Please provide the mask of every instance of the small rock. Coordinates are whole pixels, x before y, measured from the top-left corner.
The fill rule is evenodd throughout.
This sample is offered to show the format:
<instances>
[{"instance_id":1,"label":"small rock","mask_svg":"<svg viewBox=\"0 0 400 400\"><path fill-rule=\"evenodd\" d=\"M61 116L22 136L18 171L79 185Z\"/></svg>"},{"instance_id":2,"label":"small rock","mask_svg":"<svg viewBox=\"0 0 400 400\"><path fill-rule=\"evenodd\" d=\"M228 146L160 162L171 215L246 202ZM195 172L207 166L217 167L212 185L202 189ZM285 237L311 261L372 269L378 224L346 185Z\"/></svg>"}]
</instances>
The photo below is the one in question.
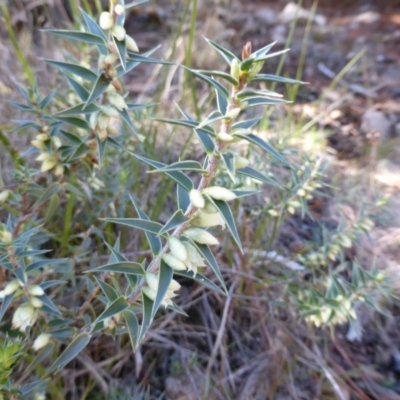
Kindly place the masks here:
<instances>
[{"instance_id":1,"label":"small rock","mask_svg":"<svg viewBox=\"0 0 400 400\"><path fill-rule=\"evenodd\" d=\"M298 6L295 2L289 2L285 7L278 17L278 20L283 23L288 24L296 19L301 22L307 22L311 16L311 12L303 8ZM325 25L327 21L325 17L321 15L314 15L312 18L313 22L320 26Z\"/></svg>"},{"instance_id":2,"label":"small rock","mask_svg":"<svg viewBox=\"0 0 400 400\"><path fill-rule=\"evenodd\" d=\"M269 25L276 23L277 17L275 11L268 7L263 7L265 8L258 9L256 14L256 18Z\"/></svg>"},{"instance_id":3,"label":"small rock","mask_svg":"<svg viewBox=\"0 0 400 400\"><path fill-rule=\"evenodd\" d=\"M376 12L372 11L368 11L360 14L355 18L355 21L361 23L372 23L377 22L380 18L380 14Z\"/></svg>"},{"instance_id":4,"label":"small rock","mask_svg":"<svg viewBox=\"0 0 400 400\"><path fill-rule=\"evenodd\" d=\"M380 133L380 141L384 141L390 138L392 127L390 119L382 112L371 108L364 112L362 118L361 127L361 131L366 134L374 131Z\"/></svg>"}]
</instances>

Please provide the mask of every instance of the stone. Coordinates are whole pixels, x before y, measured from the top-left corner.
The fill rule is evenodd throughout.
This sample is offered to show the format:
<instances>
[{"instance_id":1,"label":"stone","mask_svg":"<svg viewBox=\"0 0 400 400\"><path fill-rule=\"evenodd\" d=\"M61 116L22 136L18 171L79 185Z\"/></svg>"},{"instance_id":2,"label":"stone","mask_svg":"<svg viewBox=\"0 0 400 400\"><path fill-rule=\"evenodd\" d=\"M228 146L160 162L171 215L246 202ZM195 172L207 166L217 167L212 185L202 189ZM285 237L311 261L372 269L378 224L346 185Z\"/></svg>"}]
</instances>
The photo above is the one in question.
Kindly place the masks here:
<instances>
[{"instance_id":1,"label":"stone","mask_svg":"<svg viewBox=\"0 0 400 400\"><path fill-rule=\"evenodd\" d=\"M312 16L312 20L316 25L322 26L327 23L325 16L315 14L313 17L309 10L303 8L298 6L295 2L289 2L278 16L278 20L282 23L289 24L296 19L301 22L305 23Z\"/></svg>"},{"instance_id":2,"label":"stone","mask_svg":"<svg viewBox=\"0 0 400 400\"><path fill-rule=\"evenodd\" d=\"M391 135L392 127L391 120L381 111L376 110L372 108L366 110L362 116L361 121L361 125L360 129L364 134L368 134L372 132L378 132L380 136L380 140L381 142L389 139Z\"/></svg>"}]
</instances>

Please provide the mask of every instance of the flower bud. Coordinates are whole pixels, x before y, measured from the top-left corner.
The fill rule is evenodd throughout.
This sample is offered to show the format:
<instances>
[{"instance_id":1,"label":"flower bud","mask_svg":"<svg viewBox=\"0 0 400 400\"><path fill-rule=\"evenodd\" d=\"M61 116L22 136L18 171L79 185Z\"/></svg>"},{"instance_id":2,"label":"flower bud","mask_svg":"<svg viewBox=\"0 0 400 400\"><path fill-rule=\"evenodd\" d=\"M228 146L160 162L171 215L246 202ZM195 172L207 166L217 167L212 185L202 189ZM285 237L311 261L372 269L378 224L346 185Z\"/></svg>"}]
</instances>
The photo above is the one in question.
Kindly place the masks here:
<instances>
[{"instance_id":1,"label":"flower bud","mask_svg":"<svg viewBox=\"0 0 400 400\"><path fill-rule=\"evenodd\" d=\"M220 225L224 230L225 228L225 222L220 213L219 212L215 213L210 213L198 212L195 217L191 222L194 226L203 227L211 227Z\"/></svg>"},{"instance_id":2,"label":"flower bud","mask_svg":"<svg viewBox=\"0 0 400 400\"><path fill-rule=\"evenodd\" d=\"M233 136L229 134L224 132L221 132L217 134L217 139L223 142L231 142L235 139L234 138Z\"/></svg>"},{"instance_id":3,"label":"flower bud","mask_svg":"<svg viewBox=\"0 0 400 400\"><path fill-rule=\"evenodd\" d=\"M157 295L157 291L152 289L149 287L146 286L142 288L142 292L149 298L154 301L155 301Z\"/></svg>"},{"instance_id":4,"label":"flower bud","mask_svg":"<svg viewBox=\"0 0 400 400\"><path fill-rule=\"evenodd\" d=\"M114 24L114 20L112 16L109 12L102 12L99 19L99 24L102 29L107 30L112 28Z\"/></svg>"},{"instance_id":5,"label":"flower bud","mask_svg":"<svg viewBox=\"0 0 400 400\"><path fill-rule=\"evenodd\" d=\"M54 175L57 176L62 176L64 173L64 166L60 164L59 164L55 167L54 171Z\"/></svg>"},{"instance_id":6,"label":"flower bud","mask_svg":"<svg viewBox=\"0 0 400 400\"><path fill-rule=\"evenodd\" d=\"M234 160L235 164L235 168L238 169L244 168L248 166L250 162L249 161L249 160L243 157L237 156L235 156Z\"/></svg>"},{"instance_id":7,"label":"flower bud","mask_svg":"<svg viewBox=\"0 0 400 400\"><path fill-rule=\"evenodd\" d=\"M47 160L43 161L41 168L41 172L45 172L51 170L57 163L57 159L54 157L52 157Z\"/></svg>"},{"instance_id":8,"label":"flower bud","mask_svg":"<svg viewBox=\"0 0 400 400\"><path fill-rule=\"evenodd\" d=\"M208 232L202 229L198 228L189 228L183 232L183 236L184 235L188 238L200 244L209 245L218 245L219 243L217 239L212 235Z\"/></svg>"},{"instance_id":9,"label":"flower bud","mask_svg":"<svg viewBox=\"0 0 400 400\"><path fill-rule=\"evenodd\" d=\"M226 201L230 201L236 199L236 194L230 190L223 187L215 186L211 186L203 190L203 194L209 195L211 197L216 200Z\"/></svg>"},{"instance_id":10,"label":"flower bud","mask_svg":"<svg viewBox=\"0 0 400 400\"><path fill-rule=\"evenodd\" d=\"M235 78L237 80L239 80L240 74L240 63L238 59L236 58L234 58L231 63L230 68L230 72L231 76Z\"/></svg>"},{"instance_id":11,"label":"flower bud","mask_svg":"<svg viewBox=\"0 0 400 400\"><path fill-rule=\"evenodd\" d=\"M273 217L278 217L278 215L279 215L277 211L273 209L269 209L271 210L268 210L268 214Z\"/></svg>"},{"instance_id":12,"label":"flower bud","mask_svg":"<svg viewBox=\"0 0 400 400\"><path fill-rule=\"evenodd\" d=\"M103 130L99 130L97 133L98 136L100 141L103 142L107 139L108 135L107 129L101 129Z\"/></svg>"},{"instance_id":13,"label":"flower bud","mask_svg":"<svg viewBox=\"0 0 400 400\"><path fill-rule=\"evenodd\" d=\"M33 285L33 286L28 287L28 292L33 296L41 296L45 294L45 293L41 286L37 285Z\"/></svg>"},{"instance_id":14,"label":"flower bud","mask_svg":"<svg viewBox=\"0 0 400 400\"><path fill-rule=\"evenodd\" d=\"M19 281L15 279L8 283L4 289L4 295L6 296L14 293L20 286L20 285Z\"/></svg>"},{"instance_id":15,"label":"flower bud","mask_svg":"<svg viewBox=\"0 0 400 400\"><path fill-rule=\"evenodd\" d=\"M119 115L119 113L116 108L115 108L111 106L98 106L102 112L104 114L109 117L118 117ZM108 121L106 126L100 126L100 120L99 122L99 126L101 129L105 128L108 124L109 123ZM101 118L102 114L100 114L99 119Z\"/></svg>"},{"instance_id":16,"label":"flower bud","mask_svg":"<svg viewBox=\"0 0 400 400\"><path fill-rule=\"evenodd\" d=\"M0 292L0 299L5 299L3 298L7 295L5 295L5 292L6 291L2 290Z\"/></svg>"},{"instance_id":17,"label":"flower bud","mask_svg":"<svg viewBox=\"0 0 400 400\"><path fill-rule=\"evenodd\" d=\"M10 192L9 190L5 190L1 192L0 193L0 204L5 202L8 199Z\"/></svg>"},{"instance_id":18,"label":"flower bud","mask_svg":"<svg viewBox=\"0 0 400 400\"><path fill-rule=\"evenodd\" d=\"M123 15L125 12L125 7L123 5L119 4L117 4L116 6L115 4L114 12L118 15Z\"/></svg>"},{"instance_id":19,"label":"flower bud","mask_svg":"<svg viewBox=\"0 0 400 400\"><path fill-rule=\"evenodd\" d=\"M124 28L125 27L123 27L119 25L114 25L112 28L112 34L118 41L122 41L124 40L126 36L126 32Z\"/></svg>"},{"instance_id":20,"label":"flower bud","mask_svg":"<svg viewBox=\"0 0 400 400\"><path fill-rule=\"evenodd\" d=\"M159 280L159 276L149 272L147 272L145 276L145 278L146 282L150 289L156 291L158 290Z\"/></svg>"},{"instance_id":21,"label":"flower bud","mask_svg":"<svg viewBox=\"0 0 400 400\"><path fill-rule=\"evenodd\" d=\"M0 233L0 243L1 241L4 245L9 246L12 242L12 234L8 231L3 231L1 232Z\"/></svg>"},{"instance_id":22,"label":"flower bud","mask_svg":"<svg viewBox=\"0 0 400 400\"><path fill-rule=\"evenodd\" d=\"M192 189L189 193L189 196L190 200L194 207L199 208L203 208L205 205L205 200L203 196L200 191L196 189Z\"/></svg>"},{"instance_id":23,"label":"flower bud","mask_svg":"<svg viewBox=\"0 0 400 400\"><path fill-rule=\"evenodd\" d=\"M44 347L50 342L51 336L51 335L47 333L43 333L39 335L35 340L32 347L34 351L37 351Z\"/></svg>"},{"instance_id":24,"label":"flower bud","mask_svg":"<svg viewBox=\"0 0 400 400\"><path fill-rule=\"evenodd\" d=\"M227 118L234 119L238 116L241 111L241 108L237 107L238 108L235 108L229 111L228 112L226 115Z\"/></svg>"},{"instance_id":25,"label":"flower bud","mask_svg":"<svg viewBox=\"0 0 400 400\"><path fill-rule=\"evenodd\" d=\"M202 212L212 214L219 212L219 211L214 205L211 201L206 201L206 203L203 209L202 208Z\"/></svg>"},{"instance_id":26,"label":"flower bud","mask_svg":"<svg viewBox=\"0 0 400 400\"><path fill-rule=\"evenodd\" d=\"M105 328L106 329L110 330L116 327L119 321L120 321L121 315L122 314L118 313L114 315L103 320L103 324Z\"/></svg>"},{"instance_id":27,"label":"flower bud","mask_svg":"<svg viewBox=\"0 0 400 400\"><path fill-rule=\"evenodd\" d=\"M188 255L188 260L192 263L199 267L205 267L206 265L203 258L195 247L189 242L184 242Z\"/></svg>"},{"instance_id":28,"label":"flower bud","mask_svg":"<svg viewBox=\"0 0 400 400\"><path fill-rule=\"evenodd\" d=\"M127 35L125 37L125 42L127 49L133 52L139 52L139 49L136 42L131 36Z\"/></svg>"},{"instance_id":29,"label":"flower bud","mask_svg":"<svg viewBox=\"0 0 400 400\"><path fill-rule=\"evenodd\" d=\"M251 79L255 77L261 70L263 68L264 62L265 61L257 61L259 62L254 62L254 63L251 68L248 75L249 79Z\"/></svg>"},{"instance_id":30,"label":"flower bud","mask_svg":"<svg viewBox=\"0 0 400 400\"><path fill-rule=\"evenodd\" d=\"M170 267L175 270L186 270L187 268L184 262L180 260L173 255L169 253L170 254L164 254L162 257L163 261Z\"/></svg>"},{"instance_id":31,"label":"flower bud","mask_svg":"<svg viewBox=\"0 0 400 400\"><path fill-rule=\"evenodd\" d=\"M120 94L116 93L109 93L107 96L108 99L111 105L112 105L116 108L121 111L128 108L128 107L124 99Z\"/></svg>"},{"instance_id":32,"label":"flower bud","mask_svg":"<svg viewBox=\"0 0 400 400\"><path fill-rule=\"evenodd\" d=\"M110 65L114 64L117 60L118 58L116 54L108 54L104 59L105 64Z\"/></svg>"},{"instance_id":33,"label":"flower bud","mask_svg":"<svg viewBox=\"0 0 400 400\"><path fill-rule=\"evenodd\" d=\"M170 250L171 254L178 259L182 261L186 260L188 255L185 247L181 241L175 237L172 236L168 238L168 243Z\"/></svg>"},{"instance_id":34,"label":"flower bud","mask_svg":"<svg viewBox=\"0 0 400 400\"><path fill-rule=\"evenodd\" d=\"M37 321L38 313L30 303L24 303L15 310L12 321L12 325L14 329L18 329L22 332L25 332L28 327L33 325Z\"/></svg>"},{"instance_id":35,"label":"flower bud","mask_svg":"<svg viewBox=\"0 0 400 400\"><path fill-rule=\"evenodd\" d=\"M43 305L43 303L39 298L32 296L29 300L32 306L36 308L41 308Z\"/></svg>"}]
</instances>

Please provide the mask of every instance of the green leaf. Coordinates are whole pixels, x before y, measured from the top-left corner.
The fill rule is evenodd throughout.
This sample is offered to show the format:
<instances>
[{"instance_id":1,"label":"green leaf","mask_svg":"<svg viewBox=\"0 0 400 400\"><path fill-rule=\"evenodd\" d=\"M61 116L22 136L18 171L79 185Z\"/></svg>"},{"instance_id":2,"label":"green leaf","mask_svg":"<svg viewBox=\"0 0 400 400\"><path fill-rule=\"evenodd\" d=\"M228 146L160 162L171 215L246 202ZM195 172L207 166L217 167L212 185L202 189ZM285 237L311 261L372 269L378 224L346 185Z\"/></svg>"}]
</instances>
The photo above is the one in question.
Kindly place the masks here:
<instances>
[{"instance_id":1,"label":"green leaf","mask_svg":"<svg viewBox=\"0 0 400 400\"><path fill-rule=\"evenodd\" d=\"M178 209L173 215L161 229L158 234L159 236L183 224L184 223L188 222L188 220L184 215L181 209Z\"/></svg>"},{"instance_id":2,"label":"green leaf","mask_svg":"<svg viewBox=\"0 0 400 400\"><path fill-rule=\"evenodd\" d=\"M30 272L45 266L48 265L53 265L53 266L65 263L70 263L70 259L66 258L62 259L48 259L36 261L30 264L25 268L25 272Z\"/></svg>"},{"instance_id":3,"label":"green leaf","mask_svg":"<svg viewBox=\"0 0 400 400\"><path fill-rule=\"evenodd\" d=\"M198 129L193 129L196 134L199 140L203 146L207 154L212 154L214 150L215 146L213 140L208 136L210 135L215 136L215 132L213 132L212 128L208 128ZM198 126L198 122L193 120L188 114L181 109L178 104L175 103L176 106L181 113L186 119L187 120L195 123L195 126ZM224 99L225 99L224 96L220 96ZM209 133L206 132L211 132Z\"/></svg>"},{"instance_id":4,"label":"green leaf","mask_svg":"<svg viewBox=\"0 0 400 400\"><path fill-rule=\"evenodd\" d=\"M190 204L190 202L189 193L179 185L177 185L177 196L178 208L184 212L187 210Z\"/></svg>"},{"instance_id":5,"label":"green leaf","mask_svg":"<svg viewBox=\"0 0 400 400\"><path fill-rule=\"evenodd\" d=\"M256 125L258 124L261 119L262 118L252 118L252 119L241 121L233 124L231 128L232 132L233 131L236 129L250 129Z\"/></svg>"},{"instance_id":6,"label":"green leaf","mask_svg":"<svg viewBox=\"0 0 400 400\"><path fill-rule=\"evenodd\" d=\"M107 38L104 32L96 22L82 9L81 8L81 13L84 19L85 24L88 30L92 33L102 38L107 44ZM103 45L99 45L97 46L101 54L106 55L107 55L108 51L107 52L107 47Z\"/></svg>"},{"instance_id":7,"label":"green leaf","mask_svg":"<svg viewBox=\"0 0 400 400\"><path fill-rule=\"evenodd\" d=\"M242 253L243 253L243 251L240 238L237 229L235 221L232 212L230 208L226 202L220 200L216 200L208 196L209 200L216 206L226 223L229 231L231 234L235 242Z\"/></svg>"},{"instance_id":8,"label":"green leaf","mask_svg":"<svg viewBox=\"0 0 400 400\"><path fill-rule=\"evenodd\" d=\"M217 76L222 78L226 80L230 83L235 86L237 86L239 82L231 75L227 73L221 71L213 70L192 70L198 73L206 75Z\"/></svg>"},{"instance_id":9,"label":"green leaf","mask_svg":"<svg viewBox=\"0 0 400 400\"><path fill-rule=\"evenodd\" d=\"M87 100L86 101L84 108L85 108L90 104L92 103L104 93L110 85L111 79L107 78L107 76L103 73L98 76L98 77Z\"/></svg>"},{"instance_id":10,"label":"green leaf","mask_svg":"<svg viewBox=\"0 0 400 400\"><path fill-rule=\"evenodd\" d=\"M241 100L241 104L245 104L247 109L248 108L263 105L268 105L287 104L291 102L283 99L279 99L263 97L257 96L259 97L254 97L248 98Z\"/></svg>"},{"instance_id":11,"label":"green leaf","mask_svg":"<svg viewBox=\"0 0 400 400\"><path fill-rule=\"evenodd\" d=\"M34 209L44 203L51 198L51 197L60 192L61 188L61 185L57 182L55 182L48 187L43 195L37 200L33 206Z\"/></svg>"},{"instance_id":12,"label":"green leaf","mask_svg":"<svg viewBox=\"0 0 400 400\"><path fill-rule=\"evenodd\" d=\"M239 134L235 135L254 144L262 149L268 153L275 159L280 162L284 165L288 167L291 167L290 163L277 151L269 144L259 137L253 134L243 135Z\"/></svg>"},{"instance_id":13,"label":"green leaf","mask_svg":"<svg viewBox=\"0 0 400 400\"><path fill-rule=\"evenodd\" d=\"M96 320L93 324L96 324L105 320L106 319L111 317L123 311L129 307L129 304L126 299L122 296L113 301L111 304L110 303L107 307L103 312Z\"/></svg>"},{"instance_id":14,"label":"green leaf","mask_svg":"<svg viewBox=\"0 0 400 400\"><path fill-rule=\"evenodd\" d=\"M4 297L0 307L0 322L1 322L8 308L12 301L14 293Z\"/></svg>"},{"instance_id":15,"label":"green leaf","mask_svg":"<svg viewBox=\"0 0 400 400\"><path fill-rule=\"evenodd\" d=\"M203 169L202 165L199 162L195 161L188 160L186 161L179 161L161 168L156 169L150 172L157 173L161 172L182 171L193 171L202 173L206 173L207 171Z\"/></svg>"},{"instance_id":16,"label":"green leaf","mask_svg":"<svg viewBox=\"0 0 400 400\"><path fill-rule=\"evenodd\" d=\"M234 184L235 182L235 175L236 171L235 162L235 158L233 154L229 153L224 153L226 154L221 153L221 157L224 164L227 170L228 174Z\"/></svg>"},{"instance_id":17,"label":"green leaf","mask_svg":"<svg viewBox=\"0 0 400 400\"><path fill-rule=\"evenodd\" d=\"M229 65L232 63L233 59L235 59L239 60L233 53L222 46L218 44L212 40L205 38L204 38L209 44L210 45L222 56Z\"/></svg>"},{"instance_id":18,"label":"green leaf","mask_svg":"<svg viewBox=\"0 0 400 400\"><path fill-rule=\"evenodd\" d=\"M78 31L66 30L46 29L42 29L43 32L62 37L71 40L77 40L81 42L97 45L101 45L103 46L107 44L103 37L90 33Z\"/></svg>"},{"instance_id":19,"label":"green leaf","mask_svg":"<svg viewBox=\"0 0 400 400\"><path fill-rule=\"evenodd\" d=\"M65 76L69 83L72 88L82 101L86 102L87 98L89 97L89 93L84 86L83 86L71 77L67 75L65 75Z\"/></svg>"},{"instance_id":20,"label":"green leaf","mask_svg":"<svg viewBox=\"0 0 400 400\"><path fill-rule=\"evenodd\" d=\"M30 112L34 112L35 110L34 108L21 103L10 100L6 100L8 101L6 102L14 107L19 109L23 111Z\"/></svg>"},{"instance_id":21,"label":"green leaf","mask_svg":"<svg viewBox=\"0 0 400 400\"><path fill-rule=\"evenodd\" d=\"M147 239L153 255L157 255L161 251L162 245L161 240L155 234L147 232L145 232L146 237ZM141 209L135 200L130 194L129 196L131 201L136 210L136 211L141 219L145 220L150 221L150 219Z\"/></svg>"},{"instance_id":22,"label":"green leaf","mask_svg":"<svg viewBox=\"0 0 400 400\"><path fill-rule=\"evenodd\" d=\"M227 99L229 99L229 92L225 87L215 80L205 75L196 72L196 71L184 66L182 66L184 69L190 72L194 75L212 86L219 92Z\"/></svg>"},{"instance_id":23,"label":"green leaf","mask_svg":"<svg viewBox=\"0 0 400 400\"><path fill-rule=\"evenodd\" d=\"M108 272L121 273L129 275L139 275L144 276L145 272L143 269L141 264L134 262L125 261L123 262L117 262L105 265L88 270L86 273L97 272Z\"/></svg>"},{"instance_id":24,"label":"green leaf","mask_svg":"<svg viewBox=\"0 0 400 400\"><path fill-rule=\"evenodd\" d=\"M259 193L261 192L259 191L251 191L235 190L231 190L236 194L237 198L239 198L244 197L252 195Z\"/></svg>"},{"instance_id":25,"label":"green leaf","mask_svg":"<svg viewBox=\"0 0 400 400\"><path fill-rule=\"evenodd\" d=\"M276 75L266 74L260 74L255 76L255 77L251 79L251 82L264 82L268 81L280 83L289 84L305 84L305 82L293 79L282 77Z\"/></svg>"},{"instance_id":26,"label":"green leaf","mask_svg":"<svg viewBox=\"0 0 400 400\"><path fill-rule=\"evenodd\" d=\"M257 57L256 61L264 61L270 58L278 56L287 52L291 50L288 48L283 50L282 50L271 54Z\"/></svg>"},{"instance_id":27,"label":"green leaf","mask_svg":"<svg viewBox=\"0 0 400 400\"><path fill-rule=\"evenodd\" d=\"M225 292L224 294L228 294L228 292L217 262L213 254L213 253L208 246L199 244L192 242L192 244L196 247L206 260L212 270L223 288Z\"/></svg>"},{"instance_id":28,"label":"green leaf","mask_svg":"<svg viewBox=\"0 0 400 400\"><path fill-rule=\"evenodd\" d=\"M84 119L72 116L56 116L57 119L66 123L77 127L85 130L89 130L90 129L89 125L85 119L84 121Z\"/></svg>"},{"instance_id":29,"label":"green leaf","mask_svg":"<svg viewBox=\"0 0 400 400\"><path fill-rule=\"evenodd\" d=\"M178 313L179 314L184 315L182 316L188 317L188 314L184 312L184 310L180 307L174 303L172 305L168 305L168 309Z\"/></svg>"},{"instance_id":30,"label":"green leaf","mask_svg":"<svg viewBox=\"0 0 400 400\"><path fill-rule=\"evenodd\" d=\"M156 298L153 304L152 315L152 319L153 319L161 304L161 303L165 296L167 292L173 276L173 270L167 265L162 261L161 261L159 273L159 281Z\"/></svg>"},{"instance_id":31,"label":"green leaf","mask_svg":"<svg viewBox=\"0 0 400 400\"><path fill-rule=\"evenodd\" d=\"M143 312L142 324L141 324L139 336L136 345L138 346L144 337L150 327L152 320L153 301L150 299L142 292Z\"/></svg>"},{"instance_id":32,"label":"green leaf","mask_svg":"<svg viewBox=\"0 0 400 400\"><path fill-rule=\"evenodd\" d=\"M189 192L194 187L192 181L183 173L179 171L175 171L173 172L166 172L166 174L185 189ZM155 168L162 168L166 166L166 164L149 159L145 157L140 156L136 154L129 152L131 155L149 165Z\"/></svg>"},{"instance_id":33,"label":"green leaf","mask_svg":"<svg viewBox=\"0 0 400 400\"><path fill-rule=\"evenodd\" d=\"M55 95L57 92L57 90L52 90L39 104L39 108L42 110L44 110L50 103L53 99Z\"/></svg>"},{"instance_id":34,"label":"green leaf","mask_svg":"<svg viewBox=\"0 0 400 400\"><path fill-rule=\"evenodd\" d=\"M138 321L135 314L129 309L125 310L124 310L122 314L125 320L127 328L131 343L132 349L135 350L136 348L136 341L138 337L139 331L139 326Z\"/></svg>"},{"instance_id":35,"label":"green leaf","mask_svg":"<svg viewBox=\"0 0 400 400\"><path fill-rule=\"evenodd\" d=\"M89 342L91 337L88 333L81 333L72 341L64 351L53 364L48 371L50 373L56 370L60 370L71 361L87 346Z\"/></svg>"},{"instance_id":36,"label":"green leaf","mask_svg":"<svg viewBox=\"0 0 400 400\"><path fill-rule=\"evenodd\" d=\"M47 311L53 314L62 315L57 307L48 296L44 294L45 295L39 296L37 296L38 299L43 302L42 311L45 311L47 306Z\"/></svg>"},{"instance_id":37,"label":"green leaf","mask_svg":"<svg viewBox=\"0 0 400 400\"><path fill-rule=\"evenodd\" d=\"M237 173L243 175L248 176L255 179L267 184L275 186L280 188L283 189L283 187L277 182L273 179L265 175L250 167L246 167L237 170Z\"/></svg>"},{"instance_id":38,"label":"green leaf","mask_svg":"<svg viewBox=\"0 0 400 400\"><path fill-rule=\"evenodd\" d=\"M90 106L85 106L85 103L81 103L77 105L68 109L53 114L53 116L57 118L72 115L87 114L91 114L98 111L99 110L94 104L88 105Z\"/></svg>"},{"instance_id":39,"label":"green leaf","mask_svg":"<svg viewBox=\"0 0 400 400\"><path fill-rule=\"evenodd\" d=\"M196 281L212 290L214 290L224 295L225 295L225 292L223 291L209 279L200 273L194 274L193 271L174 271L174 274L177 275L185 277Z\"/></svg>"},{"instance_id":40,"label":"green leaf","mask_svg":"<svg viewBox=\"0 0 400 400\"><path fill-rule=\"evenodd\" d=\"M134 126L127 110L125 109L121 110L118 110L122 118L133 132L136 134L137 132L136 128Z\"/></svg>"},{"instance_id":41,"label":"green leaf","mask_svg":"<svg viewBox=\"0 0 400 400\"><path fill-rule=\"evenodd\" d=\"M83 155L87 153L89 149L87 145L85 143L81 143L80 145L76 147L74 151L68 156L66 161L69 162L71 162L82 157Z\"/></svg>"},{"instance_id":42,"label":"green leaf","mask_svg":"<svg viewBox=\"0 0 400 400\"><path fill-rule=\"evenodd\" d=\"M199 123L198 121L190 120L180 120L176 119L160 118L152 118L155 120L161 122L169 123L170 124L179 125L187 127L193 128L197 127Z\"/></svg>"},{"instance_id":43,"label":"green leaf","mask_svg":"<svg viewBox=\"0 0 400 400\"><path fill-rule=\"evenodd\" d=\"M113 40L118 53L119 59L122 67L125 72L126 70L126 60L127 52L125 39L121 41L117 40L114 35L113 38Z\"/></svg>"},{"instance_id":44,"label":"green leaf","mask_svg":"<svg viewBox=\"0 0 400 400\"><path fill-rule=\"evenodd\" d=\"M111 303L117 299L118 299L118 294L114 288L102 280L95 277L95 279L97 283L100 287L104 294Z\"/></svg>"},{"instance_id":45,"label":"green leaf","mask_svg":"<svg viewBox=\"0 0 400 400\"><path fill-rule=\"evenodd\" d=\"M146 220L138 218L104 218L105 221L114 223L124 225L142 230L148 232L155 234L158 234L162 226L160 223L148 220Z\"/></svg>"},{"instance_id":46,"label":"green leaf","mask_svg":"<svg viewBox=\"0 0 400 400\"><path fill-rule=\"evenodd\" d=\"M55 61L56 60L42 59L45 61L59 69L63 72L67 72L71 73L91 82L95 82L98 78L97 74L88 69L77 64Z\"/></svg>"},{"instance_id":47,"label":"green leaf","mask_svg":"<svg viewBox=\"0 0 400 400\"><path fill-rule=\"evenodd\" d=\"M222 115L226 115L228 107L228 102L227 100L219 91L215 90L216 94L217 104L218 109L221 113Z\"/></svg>"},{"instance_id":48,"label":"green leaf","mask_svg":"<svg viewBox=\"0 0 400 400\"><path fill-rule=\"evenodd\" d=\"M265 97L274 99L283 97L279 94L275 92L267 90L241 90L243 91L239 91L236 95L237 98L242 100L243 99L257 97Z\"/></svg>"},{"instance_id":49,"label":"green leaf","mask_svg":"<svg viewBox=\"0 0 400 400\"><path fill-rule=\"evenodd\" d=\"M46 208L46 213L44 217L44 221L47 222L52 218L55 212L58 208L60 204L60 197L57 195L53 195L51 198L49 203L47 207Z\"/></svg>"},{"instance_id":50,"label":"green leaf","mask_svg":"<svg viewBox=\"0 0 400 400\"><path fill-rule=\"evenodd\" d=\"M251 54L252 57L257 59L259 57L265 56L270 50L277 42L276 41L272 43L271 43L256 51Z\"/></svg>"},{"instance_id":51,"label":"green leaf","mask_svg":"<svg viewBox=\"0 0 400 400\"><path fill-rule=\"evenodd\" d=\"M240 63L240 70L248 72L251 68L255 62L255 59L251 57L250 57L248 58L247 58Z\"/></svg>"}]
</instances>

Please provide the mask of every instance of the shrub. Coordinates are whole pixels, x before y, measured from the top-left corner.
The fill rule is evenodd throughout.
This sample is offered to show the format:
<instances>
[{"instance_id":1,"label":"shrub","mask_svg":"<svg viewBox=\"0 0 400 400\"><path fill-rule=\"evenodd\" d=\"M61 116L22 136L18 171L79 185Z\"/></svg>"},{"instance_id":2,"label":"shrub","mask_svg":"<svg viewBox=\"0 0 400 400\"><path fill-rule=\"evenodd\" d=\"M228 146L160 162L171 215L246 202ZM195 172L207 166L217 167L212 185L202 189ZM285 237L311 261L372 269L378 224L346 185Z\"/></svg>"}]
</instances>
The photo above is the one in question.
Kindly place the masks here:
<instances>
[{"instance_id":1,"label":"shrub","mask_svg":"<svg viewBox=\"0 0 400 400\"><path fill-rule=\"evenodd\" d=\"M79 44L82 54L64 52L66 61L45 60L59 71L67 82L44 96L36 84L33 88L18 87L24 102L11 102L16 108L32 117L18 122L15 131L32 134L31 149L22 155L12 174L12 183L0 191L0 202L9 215L0 226L0 262L5 281L0 296L2 300L0 312L4 332L16 336L18 330L25 340L4 338L1 349L0 366L3 395L41 396L44 392L48 374L60 371L84 349L94 337L129 335L133 351L139 347L160 308L185 315L183 308L178 305L181 283L173 278L185 277L227 296L228 288L213 251L217 246L227 247L226 237L230 235L241 254L250 250L243 248L234 215L235 204L244 198L258 193L261 185L270 185L278 190L281 197L267 201L259 210L251 209L261 221L256 236L262 235L268 225L273 226L269 246L287 215L307 212L307 203L322 186L322 173L319 162L304 156L300 166L289 148L278 149L252 131L262 117L250 116L250 108L287 104L281 95L264 87L269 82L300 85L300 81L262 73L264 62L287 51L271 52L273 43L253 52L250 42L244 46L240 58L212 40L206 39L211 48L221 56L225 63L219 70L197 70L181 66L196 78L206 83L215 98L216 109L200 120L192 117L189 111L177 106L181 118L160 118L153 115L152 104L133 104L123 85L123 77L141 64L172 64L153 57L154 50L141 54L135 41L124 30L125 8L123 0L111 0L109 11L101 14L98 22L81 10L82 30L47 29L47 33ZM367 272L354 263L351 283L335 273L327 273L329 265L338 260L357 235L371 228L371 221L366 213L349 229L340 227L320 244L296 260L315 271L313 281L286 285L292 303L308 322L320 326L329 326L355 319L354 305L358 301L373 302L369 296L385 282L379 272ZM185 127L193 131L203 150L203 159L178 158L169 164L157 159L152 137L138 128L146 120ZM131 261L123 250L132 236L125 227L140 230L148 241L142 245L142 255ZM143 211L142 206L148 187L155 178L160 189L155 201ZM242 141L265 153L259 163L239 150ZM26 366L21 385L13 384L12 374L17 361ZM271 165L289 172L289 183L277 180L269 172ZM143 176L141 165L151 169L151 174ZM107 263L99 265L105 251L109 254ZM168 214L168 218L160 218L162 209ZM170 192L173 182L177 192Z\"/></svg>"}]
</instances>

